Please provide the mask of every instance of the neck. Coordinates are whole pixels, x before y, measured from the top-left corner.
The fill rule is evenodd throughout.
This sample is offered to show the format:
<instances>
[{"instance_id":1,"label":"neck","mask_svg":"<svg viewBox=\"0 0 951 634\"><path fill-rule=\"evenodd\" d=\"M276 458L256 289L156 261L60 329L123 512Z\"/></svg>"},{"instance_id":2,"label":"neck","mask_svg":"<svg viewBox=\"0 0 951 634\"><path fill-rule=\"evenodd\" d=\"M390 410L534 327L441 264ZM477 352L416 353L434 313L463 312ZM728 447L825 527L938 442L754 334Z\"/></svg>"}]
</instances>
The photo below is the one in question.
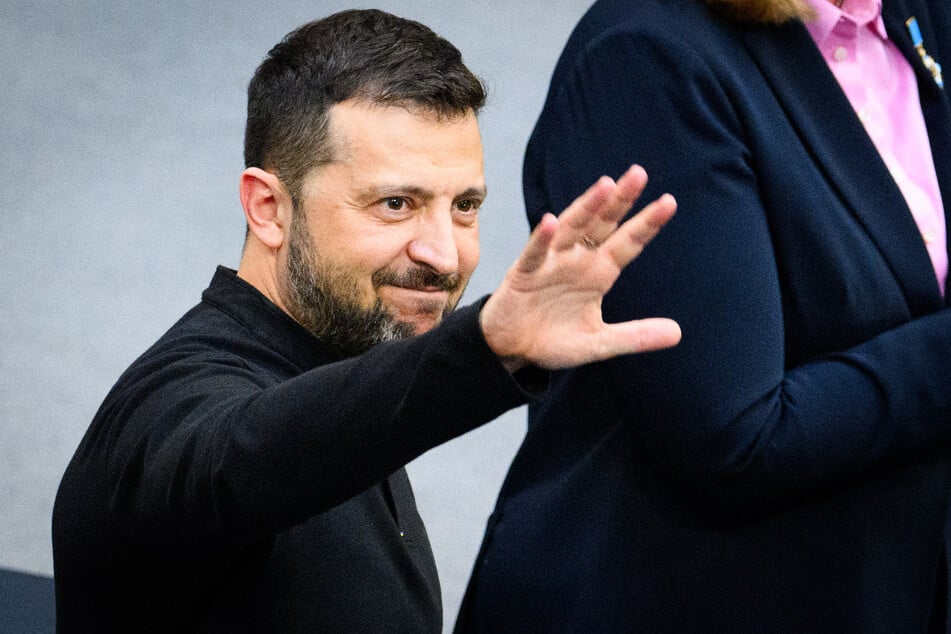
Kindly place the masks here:
<instances>
[{"instance_id":1,"label":"neck","mask_svg":"<svg viewBox=\"0 0 951 634\"><path fill-rule=\"evenodd\" d=\"M282 300L279 285L277 253L264 246L251 234L245 247L237 272L238 277L252 285L273 303L284 311L288 312Z\"/></svg>"}]
</instances>

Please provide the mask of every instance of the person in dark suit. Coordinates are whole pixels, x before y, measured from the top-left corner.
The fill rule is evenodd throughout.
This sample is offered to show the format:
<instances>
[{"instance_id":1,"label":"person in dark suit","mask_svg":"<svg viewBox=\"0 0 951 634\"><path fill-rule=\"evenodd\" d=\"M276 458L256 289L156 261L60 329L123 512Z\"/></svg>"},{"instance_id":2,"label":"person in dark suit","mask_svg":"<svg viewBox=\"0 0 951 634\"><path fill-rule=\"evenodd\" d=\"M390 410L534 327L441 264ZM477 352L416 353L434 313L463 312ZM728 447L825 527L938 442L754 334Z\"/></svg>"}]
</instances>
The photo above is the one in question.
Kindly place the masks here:
<instances>
[{"instance_id":1,"label":"person in dark suit","mask_svg":"<svg viewBox=\"0 0 951 634\"><path fill-rule=\"evenodd\" d=\"M678 215L650 251L625 273L603 302L605 320L627 320L655 310L680 322L685 338L677 348L556 373L550 393L529 406L529 430L504 483L456 625L461 632L913 632L948 628L948 514L951 489L951 314L947 291L947 206L951 198L951 109L940 62L951 63L951 4L943 0L813 0L600 0L583 18L564 48L525 158L524 185L530 223L569 201L595 173L618 173L635 160L652 174L650 189L669 191L678 199Z\"/></svg>"},{"instance_id":2,"label":"person in dark suit","mask_svg":"<svg viewBox=\"0 0 951 634\"><path fill-rule=\"evenodd\" d=\"M453 312L479 257L478 210L486 194L477 113L485 98L481 82L463 65L459 50L421 24L373 11L347 11L304 25L272 49L251 80L241 201L249 231L238 271L219 267L200 302L130 366L108 394L63 476L53 511L53 539L58 630L67 632L440 632L443 610L433 556L403 465L427 450L524 403L546 386L548 369L676 343L680 331L670 319L605 326L598 310L602 294L674 212L674 200L667 195L618 229L618 223L644 186L647 174L635 166L618 179L600 178L563 216L545 218L493 296Z\"/></svg>"}]
</instances>

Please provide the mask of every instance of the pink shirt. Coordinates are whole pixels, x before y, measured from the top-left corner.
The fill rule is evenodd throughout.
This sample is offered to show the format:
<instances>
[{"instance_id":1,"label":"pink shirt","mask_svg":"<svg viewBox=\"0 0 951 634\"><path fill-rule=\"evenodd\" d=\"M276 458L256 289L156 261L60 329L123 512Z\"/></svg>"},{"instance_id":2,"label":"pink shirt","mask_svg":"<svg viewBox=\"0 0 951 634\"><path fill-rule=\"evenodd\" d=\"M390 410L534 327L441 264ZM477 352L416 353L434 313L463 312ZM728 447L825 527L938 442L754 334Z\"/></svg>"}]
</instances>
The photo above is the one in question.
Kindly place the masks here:
<instances>
[{"instance_id":1,"label":"pink shirt","mask_svg":"<svg viewBox=\"0 0 951 634\"><path fill-rule=\"evenodd\" d=\"M916 77L909 63L888 38L881 15L882 0L844 0L841 9L827 0L809 0L818 15L818 20L805 24L901 191L913 215L932 261L942 295L948 270L947 238L944 211L924 120L919 103Z\"/></svg>"}]
</instances>

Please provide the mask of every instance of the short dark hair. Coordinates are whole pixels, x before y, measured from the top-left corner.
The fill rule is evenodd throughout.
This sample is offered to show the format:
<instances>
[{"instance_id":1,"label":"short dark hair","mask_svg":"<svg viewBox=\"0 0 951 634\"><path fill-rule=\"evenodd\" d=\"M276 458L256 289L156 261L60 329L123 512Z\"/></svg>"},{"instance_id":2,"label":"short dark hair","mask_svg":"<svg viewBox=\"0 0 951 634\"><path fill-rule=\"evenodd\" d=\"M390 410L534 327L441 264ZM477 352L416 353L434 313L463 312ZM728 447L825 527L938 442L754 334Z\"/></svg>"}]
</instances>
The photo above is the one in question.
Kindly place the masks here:
<instances>
[{"instance_id":1,"label":"short dark hair","mask_svg":"<svg viewBox=\"0 0 951 634\"><path fill-rule=\"evenodd\" d=\"M485 89L482 83L464 64L458 49L424 25L377 10L348 10L305 24L290 33L272 49L257 69L248 87L248 109L245 139L245 164L275 172L288 189L297 204L303 179L311 170L334 159L327 135L329 109L335 104L356 98L372 103L418 107L443 117L477 113L485 101Z\"/></svg>"}]
</instances>

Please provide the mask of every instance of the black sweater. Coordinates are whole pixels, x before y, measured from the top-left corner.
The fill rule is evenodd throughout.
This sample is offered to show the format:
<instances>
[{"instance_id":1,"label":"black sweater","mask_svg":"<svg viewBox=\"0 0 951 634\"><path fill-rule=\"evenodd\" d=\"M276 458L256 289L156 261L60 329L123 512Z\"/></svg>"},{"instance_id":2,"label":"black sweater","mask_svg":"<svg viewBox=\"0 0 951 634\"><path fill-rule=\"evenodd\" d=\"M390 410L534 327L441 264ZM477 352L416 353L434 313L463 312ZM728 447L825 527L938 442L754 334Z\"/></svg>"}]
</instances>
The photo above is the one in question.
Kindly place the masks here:
<instances>
[{"instance_id":1,"label":"black sweater","mask_svg":"<svg viewBox=\"0 0 951 634\"><path fill-rule=\"evenodd\" d=\"M100 408L63 477L54 507L53 538L59 632L229 631L437 632L442 619L438 580L430 547L403 465L430 448L467 431L526 401L527 394L487 348L478 325L478 306L458 310L434 331L409 340L379 345L360 357L341 361L288 316L231 271L220 267L201 301L123 374Z\"/></svg>"}]
</instances>

